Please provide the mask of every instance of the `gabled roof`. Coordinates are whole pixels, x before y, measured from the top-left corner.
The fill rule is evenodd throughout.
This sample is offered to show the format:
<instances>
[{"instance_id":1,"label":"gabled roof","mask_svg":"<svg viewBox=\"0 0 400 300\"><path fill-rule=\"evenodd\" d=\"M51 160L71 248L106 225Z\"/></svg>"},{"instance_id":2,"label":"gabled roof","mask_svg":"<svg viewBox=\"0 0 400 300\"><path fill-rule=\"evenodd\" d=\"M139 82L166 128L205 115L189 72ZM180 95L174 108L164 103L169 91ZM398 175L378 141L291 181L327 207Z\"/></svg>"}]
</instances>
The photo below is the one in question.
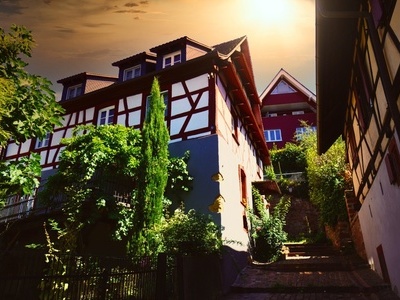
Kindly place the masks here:
<instances>
[{"instance_id":1,"label":"gabled roof","mask_svg":"<svg viewBox=\"0 0 400 300\"><path fill-rule=\"evenodd\" d=\"M83 72L58 80L57 83L65 84L68 83L74 83L74 82L78 83L83 82L88 79L100 80L111 81L116 81L117 77L105 75L95 74L93 73Z\"/></svg>"},{"instance_id":2,"label":"gabled roof","mask_svg":"<svg viewBox=\"0 0 400 300\"><path fill-rule=\"evenodd\" d=\"M307 96L307 98L315 103L316 101L316 95L313 93L296 79L286 71L282 68L281 68L279 72L278 72L270 83L262 93L260 96L260 99L263 100L266 96L270 94L280 81L283 80L289 84L297 90Z\"/></svg>"},{"instance_id":3,"label":"gabled roof","mask_svg":"<svg viewBox=\"0 0 400 300\"><path fill-rule=\"evenodd\" d=\"M156 54L148 52L145 51L137 54L112 63L112 66L120 66L131 63L131 62L140 61L144 59L147 60L147 59L155 61L156 59Z\"/></svg>"},{"instance_id":4,"label":"gabled roof","mask_svg":"<svg viewBox=\"0 0 400 300\"><path fill-rule=\"evenodd\" d=\"M194 40L186 36L182 37L174 40L154 47L150 49L150 51L156 53L166 51L171 51L169 50L177 45L185 46L187 45L191 45L209 52L209 51L213 50L208 46Z\"/></svg>"},{"instance_id":5,"label":"gabled roof","mask_svg":"<svg viewBox=\"0 0 400 300\"><path fill-rule=\"evenodd\" d=\"M246 40L246 36L242 36L242 37L229 41L213 46L213 50L214 49L219 53L228 56L242 44L242 42Z\"/></svg>"}]
</instances>

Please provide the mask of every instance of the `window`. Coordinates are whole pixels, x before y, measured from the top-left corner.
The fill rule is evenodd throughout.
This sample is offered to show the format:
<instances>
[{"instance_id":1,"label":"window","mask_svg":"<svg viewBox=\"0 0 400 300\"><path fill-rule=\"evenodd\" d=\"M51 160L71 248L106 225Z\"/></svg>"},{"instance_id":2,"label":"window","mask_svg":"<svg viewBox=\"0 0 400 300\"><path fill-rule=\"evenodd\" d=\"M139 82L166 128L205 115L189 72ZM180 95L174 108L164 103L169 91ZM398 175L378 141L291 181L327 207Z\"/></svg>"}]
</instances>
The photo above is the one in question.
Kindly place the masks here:
<instances>
[{"instance_id":1,"label":"window","mask_svg":"<svg viewBox=\"0 0 400 300\"><path fill-rule=\"evenodd\" d=\"M268 142L282 141L281 130L279 129L276 129L272 130L265 130L264 133L267 143Z\"/></svg>"},{"instance_id":2,"label":"window","mask_svg":"<svg viewBox=\"0 0 400 300\"><path fill-rule=\"evenodd\" d=\"M163 68L168 67L181 62L181 55L180 51L178 51L164 56L163 64Z\"/></svg>"},{"instance_id":3,"label":"window","mask_svg":"<svg viewBox=\"0 0 400 300\"><path fill-rule=\"evenodd\" d=\"M304 111L294 111L293 110L292 115L300 115L304 114Z\"/></svg>"},{"instance_id":4,"label":"window","mask_svg":"<svg viewBox=\"0 0 400 300\"><path fill-rule=\"evenodd\" d=\"M99 109L98 118L98 125L102 125L113 124L114 122L114 106L110 106L112 107L107 107L100 110Z\"/></svg>"},{"instance_id":5,"label":"window","mask_svg":"<svg viewBox=\"0 0 400 300\"><path fill-rule=\"evenodd\" d=\"M240 178L241 194L241 204L245 207L247 207L248 203L247 196L247 184L246 175L244 170L240 168L240 175L239 173Z\"/></svg>"},{"instance_id":6,"label":"window","mask_svg":"<svg viewBox=\"0 0 400 300\"><path fill-rule=\"evenodd\" d=\"M373 84L371 79L373 78L369 68L367 66L366 61L369 60L368 53L368 49L363 53L358 53L357 58L357 68L355 68L354 85L355 94L357 101L357 106L359 115L360 123L361 128L365 131L368 127L373 113L373 102L375 97L374 94Z\"/></svg>"},{"instance_id":7,"label":"window","mask_svg":"<svg viewBox=\"0 0 400 300\"><path fill-rule=\"evenodd\" d=\"M141 76L141 67L142 66L138 65L131 68L124 70L124 75L123 79L124 81L127 80Z\"/></svg>"},{"instance_id":8,"label":"window","mask_svg":"<svg viewBox=\"0 0 400 300\"><path fill-rule=\"evenodd\" d=\"M297 141L299 141L301 139L301 135L304 134L314 132L317 130L316 126L312 126L308 127L300 127L296 128L295 136Z\"/></svg>"},{"instance_id":9,"label":"window","mask_svg":"<svg viewBox=\"0 0 400 300\"><path fill-rule=\"evenodd\" d=\"M163 98L165 106L165 109L164 116L167 116L168 114L168 91L164 91L160 93ZM151 95L148 95L146 101L146 117L148 113L148 112L150 108L150 101Z\"/></svg>"},{"instance_id":10,"label":"window","mask_svg":"<svg viewBox=\"0 0 400 300\"><path fill-rule=\"evenodd\" d=\"M385 161L388 172L390 183L400 185L400 154L397 147L396 142L394 138L393 137L389 145L388 152L385 158Z\"/></svg>"},{"instance_id":11,"label":"window","mask_svg":"<svg viewBox=\"0 0 400 300\"><path fill-rule=\"evenodd\" d=\"M49 144L50 138L50 134L48 131L43 139L38 139L36 140L36 144L35 148L37 149L47 147Z\"/></svg>"},{"instance_id":12,"label":"window","mask_svg":"<svg viewBox=\"0 0 400 300\"><path fill-rule=\"evenodd\" d=\"M309 127L300 127L296 128L296 135L305 133L310 132L315 132L316 130L316 126L311 126Z\"/></svg>"},{"instance_id":13,"label":"window","mask_svg":"<svg viewBox=\"0 0 400 300\"><path fill-rule=\"evenodd\" d=\"M68 88L67 93L66 99L68 99L76 97L82 94L82 86L81 84L79 85L72 86Z\"/></svg>"},{"instance_id":14,"label":"window","mask_svg":"<svg viewBox=\"0 0 400 300\"><path fill-rule=\"evenodd\" d=\"M236 115L235 111L232 112L231 125L231 130L232 136L233 136L237 143L239 143L238 139L239 137L239 130L238 117Z\"/></svg>"}]
</instances>

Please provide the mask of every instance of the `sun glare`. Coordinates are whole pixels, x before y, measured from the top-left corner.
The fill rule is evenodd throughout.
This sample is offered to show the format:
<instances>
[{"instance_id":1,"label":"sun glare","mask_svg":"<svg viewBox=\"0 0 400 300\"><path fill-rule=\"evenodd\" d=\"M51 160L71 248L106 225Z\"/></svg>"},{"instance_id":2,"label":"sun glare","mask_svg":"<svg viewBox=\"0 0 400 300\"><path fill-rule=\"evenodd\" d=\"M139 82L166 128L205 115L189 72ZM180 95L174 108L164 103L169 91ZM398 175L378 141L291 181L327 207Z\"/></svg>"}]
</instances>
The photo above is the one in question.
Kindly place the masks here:
<instances>
[{"instance_id":1,"label":"sun glare","mask_svg":"<svg viewBox=\"0 0 400 300\"><path fill-rule=\"evenodd\" d=\"M279 25L277 24L283 25L282 22L286 22L290 20L292 12L292 8L288 0L247 0L244 5L246 6L244 10L246 13L246 19L264 24Z\"/></svg>"}]
</instances>

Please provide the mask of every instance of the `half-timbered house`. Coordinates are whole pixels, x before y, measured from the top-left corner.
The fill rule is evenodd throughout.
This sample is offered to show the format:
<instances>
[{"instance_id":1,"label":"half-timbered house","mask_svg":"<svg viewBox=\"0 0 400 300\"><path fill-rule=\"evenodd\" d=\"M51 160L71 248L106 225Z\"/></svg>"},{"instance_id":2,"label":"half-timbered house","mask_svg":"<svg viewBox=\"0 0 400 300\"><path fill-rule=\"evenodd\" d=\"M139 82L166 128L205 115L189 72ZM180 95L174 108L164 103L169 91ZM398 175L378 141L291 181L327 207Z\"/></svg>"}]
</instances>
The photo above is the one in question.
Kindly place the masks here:
<instances>
[{"instance_id":1,"label":"half-timbered house","mask_svg":"<svg viewBox=\"0 0 400 300\"><path fill-rule=\"evenodd\" d=\"M241 258L234 263L245 265L248 240L246 208L251 202L252 183L263 181L263 167L270 164L268 149L265 141L260 109L261 105L254 80L247 37L243 37L210 47L187 37L183 37L113 63L119 70L116 78L83 73L59 80L64 87L60 102L66 111L61 126L54 127L54 132L42 140L31 139L19 145L11 141L2 153L5 160L15 160L32 152L41 154L42 180L56 172L60 154L63 148L60 144L61 139L70 137L75 126L79 124L120 124L140 129L145 118L147 98L154 78L158 78L166 106L165 120L170 134L169 150L172 156L182 156L186 151L190 151L189 172L194 177L193 190L186 195L185 203L186 209L193 208L202 213L210 214L216 223L221 227L223 239L239 242L231 244L231 248L236 253L241 253ZM15 196L0 213L2 223L7 222L12 219L21 218L29 219L36 211L35 197L23 198ZM230 274L233 279L240 268Z\"/></svg>"},{"instance_id":2,"label":"half-timbered house","mask_svg":"<svg viewBox=\"0 0 400 300\"><path fill-rule=\"evenodd\" d=\"M282 148L288 142L295 142L297 134L304 132L305 128L302 122L305 122L312 129L316 129L316 98L314 94L285 70L281 69L276 75L260 96L260 99L262 103L261 110L265 137L270 150L275 144L277 148Z\"/></svg>"},{"instance_id":3,"label":"half-timbered house","mask_svg":"<svg viewBox=\"0 0 400 300\"><path fill-rule=\"evenodd\" d=\"M338 137L343 136L346 142L347 156L352 172L353 190L346 193L348 211L356 248L366 258L373 269L398 293L400 286L400 217L400 108L400 6L397 1L385 0L352 1L344 0L337 1L316 0L316 32L318 120L318 148L321 153L325 152Z\"/></svg>"}]
</instances>

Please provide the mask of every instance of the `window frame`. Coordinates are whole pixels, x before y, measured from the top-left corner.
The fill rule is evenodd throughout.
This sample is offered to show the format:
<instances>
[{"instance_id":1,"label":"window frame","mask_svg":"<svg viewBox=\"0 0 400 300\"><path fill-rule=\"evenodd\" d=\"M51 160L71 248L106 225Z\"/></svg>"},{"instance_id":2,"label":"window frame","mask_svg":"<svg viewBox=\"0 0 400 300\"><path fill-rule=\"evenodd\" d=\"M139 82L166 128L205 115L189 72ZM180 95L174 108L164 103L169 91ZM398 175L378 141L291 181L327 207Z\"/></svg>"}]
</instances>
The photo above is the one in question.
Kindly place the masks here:
<instances>
[{"instance_id":1,"label":"window frame","mask_svg":"<svg viewBox=\"0 0 400 300\"><path fill-rule=\"evenodd\" d=\"M107 125L114 124L115 114L115 106L107 106L109 107L105 107L98 110L97 117L97 126ZM106 112L106 115L103 119L101 115L104 112ZM112 111L112 115L110 116L110 112ZM102 121L102 120L105 120L103 124ZM110 117L112 119L112 121L110 121Z\"/></svg>"},{"instance_id":2,"label":"window frame","mask_svg":"<svg viewBox=\"0 0 400 300\"><path fill-rule=\"evenodd\" d=\"M83 84L76 84L78 85L74 85L67 88L66 99L69 99L74 98L78 96L82 95L83 91Z\"/></svg>"},{"instance_id":3,"label":"window frame","mask_svg":"<svg viewBox=\"0 0 400 300\"><path fill-rule=\"evenodd\" d=\"M264 130L264 135L267 143L268 142L279 142L283 141L282 137L282 133L281 129L267 129L269 130ZM272 139L271 138L271 133L274 132L274 136L276 136L276 133L279 132L279 139L276 138Z\"/></svg>"},{"instance_id":4,"label":"window frame","mask_svg":"<svg viewBox=\"0 0 400 300\"><path fill-rule=\"evenodd\" d=\"M48 147L50 145L50 141L51 133L49 132L47 132L43 139L41 139L37 138L36 141L35 145L35 149L39 149Z\"/></svg>"},{"instance_id":5,"label":"window frame","mask_svg":"<svg viewBox=\"0 0 400 300\"><path fill-rule=\"evenodd\" d=\"M303 110L299 110L297 111L292 111L292 115L301 115L305 114L305 111Z\"/></svg>"},{"instance_id":6,"label":"window frame","mask_svg":"<svg viewBox=\"0 0 400 300\"><path fill-rule=\"evenodd\" d=\"M129 68L125 69L123 73L123 81L124 81L139 77L141 76L141 66L140 64ZM132 71L132 76L128 78L128 72ZM137 75L135 71L138 70L139 74Z\"/></svg>"},{"instance_id":7,"label":"window frame","mask_svg":"<svg viewBox=\"0 0 400 300\"><path fill-rule=\"evenodd\" d=\"M390 183L400 185L400 155L396 142L395 138L393 137L389 143L387 154L385 157L385 161L389 178Z\"/></svg>"},{"instance_id":8,"label":"window frame","mask_svg":"<svg viewBox=\"0 0 400 300\"><path fill-rule=\"evenodd\" d=\"M179 49L179 51L176 51L163 56L163 68L169 67L182 62L182 53ZM170 59L170 63L166 64L167 59ZM176 59L176 58L179 54L179 60Z\"/></svg>"},{"instance_id":9,"label":"window frame","mask_svg":"<svg viewBox=\"0 0 400 300\"><path fill-rule=\"evenodd\" d=\"M163 100L165 107L164 117L167 117L169 112L168 110L169 92L168 90L163 90L165 91L161 91L160 94L163 98ZM145 118L146 118L149 110L150 104L150 100L151 94L149 94L146 98L145 114Z\"/></svg>"}]
</instances>

